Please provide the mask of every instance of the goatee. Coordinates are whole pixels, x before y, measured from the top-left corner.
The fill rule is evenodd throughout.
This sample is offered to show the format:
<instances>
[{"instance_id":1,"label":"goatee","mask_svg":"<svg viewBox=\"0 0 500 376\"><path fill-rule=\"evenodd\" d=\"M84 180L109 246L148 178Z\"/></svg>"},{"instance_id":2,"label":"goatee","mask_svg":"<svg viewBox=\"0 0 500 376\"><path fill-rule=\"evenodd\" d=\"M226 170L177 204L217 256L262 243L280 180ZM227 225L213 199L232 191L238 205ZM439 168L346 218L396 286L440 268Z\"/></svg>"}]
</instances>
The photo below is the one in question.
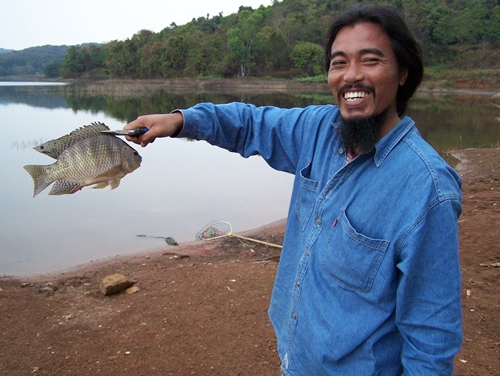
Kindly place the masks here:
<instances>
[{"instance_id":1,"label":"goatee","mask_svg":"<svg viewBox=\"0 0 500 376\"><path fill-rule=\"evenodd\" d=\"M378 140L382 127L386 121L389 110L388 108L379 114L368 117L347 119L342 118L338 130L340 136L344 144L348 151L356 155L369 151L374 147Z\"/></svg>"}]
</instances>

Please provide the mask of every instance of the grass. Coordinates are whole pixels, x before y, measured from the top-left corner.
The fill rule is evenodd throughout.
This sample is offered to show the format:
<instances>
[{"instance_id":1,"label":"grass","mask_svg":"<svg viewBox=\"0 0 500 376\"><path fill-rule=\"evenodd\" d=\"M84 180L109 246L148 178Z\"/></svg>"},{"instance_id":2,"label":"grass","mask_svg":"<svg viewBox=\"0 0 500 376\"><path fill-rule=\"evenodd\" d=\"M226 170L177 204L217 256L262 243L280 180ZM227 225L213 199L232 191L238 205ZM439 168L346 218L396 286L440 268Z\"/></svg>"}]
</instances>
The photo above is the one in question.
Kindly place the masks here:
<instances>
[{"instance_id":1,"label":"grass","mask_svg":"<svg viewBox=\"0 0 500 376\"><path fill-rule=\"evenodd\" d=\"M455 83L461 81L467 80L472 82L477 81L490 81L491 85L496 86L500 86L500 69L486 69L464 70L448 69L436 67L426 67L424 74L424 81L442 82Z\"/></svg>"},{"instance_id":2,"label":"grass","mask_svg":"<svg viewBox=\"0 0 500 376\"><path fill-rule=\"evenodd\" d=\"M302 77L294 78L293 80L298 82L307 83L326 83L327 81L327 76L325 75L317 75L319 76L307 77Z\"/></svg>"}]
</instances>

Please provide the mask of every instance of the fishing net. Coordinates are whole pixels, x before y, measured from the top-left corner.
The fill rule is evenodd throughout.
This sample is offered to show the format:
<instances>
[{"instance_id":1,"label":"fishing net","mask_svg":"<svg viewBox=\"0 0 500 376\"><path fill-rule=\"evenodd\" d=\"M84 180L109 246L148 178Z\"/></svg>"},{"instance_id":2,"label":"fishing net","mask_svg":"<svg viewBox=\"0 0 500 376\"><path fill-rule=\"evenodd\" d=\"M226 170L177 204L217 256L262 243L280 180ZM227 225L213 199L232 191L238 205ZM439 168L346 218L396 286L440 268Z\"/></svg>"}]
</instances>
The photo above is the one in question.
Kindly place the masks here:
<instances>
[{"instance_id":1,"label":"fishing net","mask_svg":"<svg viewBox=\"0 0 500 376\"><path fill-rule=\"evenodd\" d=\"M232 228L230 223L223 221L213 221L208 224L196 234L196 239L201 240L217 239L226 236L230 236L232 233Z\"/></svg>"}]
</instances>

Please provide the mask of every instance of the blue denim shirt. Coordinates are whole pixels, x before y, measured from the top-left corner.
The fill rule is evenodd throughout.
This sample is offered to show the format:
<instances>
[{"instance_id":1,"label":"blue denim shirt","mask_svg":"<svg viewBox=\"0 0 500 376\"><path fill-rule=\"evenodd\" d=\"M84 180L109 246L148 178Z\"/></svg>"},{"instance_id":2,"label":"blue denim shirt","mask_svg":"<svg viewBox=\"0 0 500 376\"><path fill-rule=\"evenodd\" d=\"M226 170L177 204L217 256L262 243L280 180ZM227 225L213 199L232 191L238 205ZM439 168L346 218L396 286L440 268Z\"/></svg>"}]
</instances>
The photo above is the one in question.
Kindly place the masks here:
<instances>
[{"instance_id":1,"label":"blue denim shirt","mask_svg":"<svg viewBox=\"0 0 500 376\"><path fill-rule=\"evenodd\" d=\"M422 138L410 118L406 117L371 150L346 165L346 151L337 133L339 111L336 106L324 105L292 109L260 107L238 103L217 106L205 103L183 111L184 126L179 136L203 140L247 157L258 153L275 169L292 173L295 177L284 243L268 315L276 332L283 375L453 375L453 356L458 352L462 341L457 219L461 212L461 179Z\"/></svg>"}]
</instances>

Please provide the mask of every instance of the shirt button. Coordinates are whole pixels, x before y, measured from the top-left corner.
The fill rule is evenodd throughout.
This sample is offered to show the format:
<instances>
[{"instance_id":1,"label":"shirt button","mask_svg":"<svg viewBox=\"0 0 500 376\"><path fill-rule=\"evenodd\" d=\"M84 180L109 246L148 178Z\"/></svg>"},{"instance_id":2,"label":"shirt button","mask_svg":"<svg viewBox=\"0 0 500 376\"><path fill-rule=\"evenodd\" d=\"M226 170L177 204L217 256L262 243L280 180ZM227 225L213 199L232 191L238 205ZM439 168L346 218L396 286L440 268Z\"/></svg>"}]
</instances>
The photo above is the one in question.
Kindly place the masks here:
<instances>
[{"instance_id":1,"label":"shirt button","mask_svg":"<svg viewBox=\"0 0 500 376\"><path fill-rule=\"evenodd\" d=\"M305 254L308 258L309 254L309 250L306 250Z\"/></svg>"},{"instance_id":2,"label":"shirt button","mask_svg":"<svg viewBox=\"0 0 500 376\"><path fill-rule=\"evenodd\" d=\"M339 148L338 152L339 154L343 154L344 152L344 148L340 147L342 148Z\"/></svg>"},{"instance_id":3,"label":"shirt button","mask_svg":"<svg viewBox=\"0 0 500 376\"><path fill-rule=\"evenodd\" d=\"M315 219L317 220L315 221L318 226L320 226L322 222L321 223L321 219L317 218L319 219Z\"/></svg>"},{"instance_id":4,"label":"shirt button","mask_svg":"<svg viewBox=\"0 0 500 376\"><path fill-rule=\"evenodd\" d=\"M297 318L296 314L292 314L292 318L293 320L297 320Z\"/></svg>"},{"instance_id":5,"label":"shirt button","mask_svg":"<svg viewBox=\"0 0 500 376\"><path fill-rule=\"evenodd\" d=\"M296 287L299 288L300 288L300 283L298 280L296 283Z\"/></svg>"}]
</instances>

